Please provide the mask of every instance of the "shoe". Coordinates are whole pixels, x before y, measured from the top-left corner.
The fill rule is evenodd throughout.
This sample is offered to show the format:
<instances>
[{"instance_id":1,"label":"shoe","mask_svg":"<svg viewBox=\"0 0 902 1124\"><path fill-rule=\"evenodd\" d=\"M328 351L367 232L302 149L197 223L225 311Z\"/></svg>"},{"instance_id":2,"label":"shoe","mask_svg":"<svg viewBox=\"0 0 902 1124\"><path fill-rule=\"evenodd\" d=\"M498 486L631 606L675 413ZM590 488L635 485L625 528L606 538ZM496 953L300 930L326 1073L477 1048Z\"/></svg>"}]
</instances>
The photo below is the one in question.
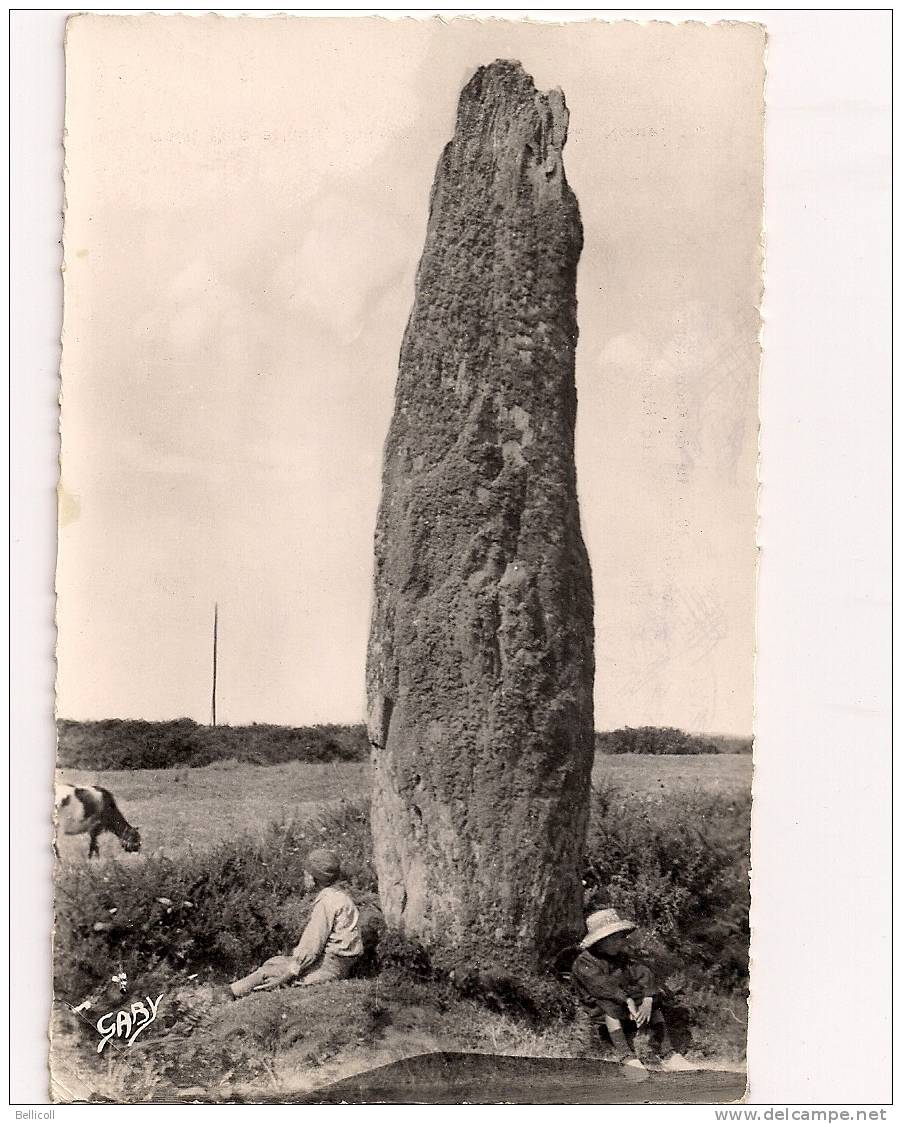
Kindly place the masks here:
<instances>
[{"instance_id":1,"label":"shoe","mask_svg":"<svg viewBox=\"0 0 902 1124\"><path fill-rule=\"evenodd\" d=\"M664 1070L670 1072L680 1072L695 1071L698 1067L689 1061L682 1055L678 1053L674 1053L662 1060L661 1067Z\"/></svg>"},{"instance_id":2,"label":"shoe","mask_svg":"<svg viewBox=\"0 0 902 1124\"><path fill-rule=\"evenodd\" d=\"M236 1000L236 996L228 985L220 985L213 988L212 1003L217 1005L221 1003L228 1003Z\"/></svg>"},{"instance_id":3,"label":"shoe","mask_svg":"<svg viewBox=\"0 0 902 1124\"><path fill-rule=\"evenodd\" d=\"M646 1071L647 1071L647 1067L643 1063L638 1057L630 1057L621 1063L626 1067Z\"/></svg>"}]
</instances>

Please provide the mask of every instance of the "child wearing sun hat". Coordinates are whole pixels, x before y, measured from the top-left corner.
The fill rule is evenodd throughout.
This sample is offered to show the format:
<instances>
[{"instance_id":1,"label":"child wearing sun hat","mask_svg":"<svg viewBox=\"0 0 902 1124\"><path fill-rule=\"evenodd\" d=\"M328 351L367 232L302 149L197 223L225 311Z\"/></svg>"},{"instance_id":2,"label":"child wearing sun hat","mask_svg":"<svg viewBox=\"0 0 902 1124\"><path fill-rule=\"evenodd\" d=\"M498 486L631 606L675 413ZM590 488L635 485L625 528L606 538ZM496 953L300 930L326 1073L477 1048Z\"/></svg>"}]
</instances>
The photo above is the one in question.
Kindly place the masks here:
<instances>
[{"instance_id":1,"label":"child wearing sun hat","mask_svg":"<svg viewBox=\"0 0 902 1124\"><path fill-rule=\"evenodd\" d=\"M627 1032L635 1031L635 1039L643 1054L649 1055L653 1033L662 1069L670 1071L690 1070L694 1068L671 1044L660 1002L660 992L650 968L630 953L627 944L628 936L638 928L633 921L620 917L615 909L608 908L592 913L587 919L587 933L579 946L581 951L572 964L571 975L584 1001L603 1021L621 1063L632 1068L645 1069L645 1065L628 1039Z\"/></svg>"}]
</instances>

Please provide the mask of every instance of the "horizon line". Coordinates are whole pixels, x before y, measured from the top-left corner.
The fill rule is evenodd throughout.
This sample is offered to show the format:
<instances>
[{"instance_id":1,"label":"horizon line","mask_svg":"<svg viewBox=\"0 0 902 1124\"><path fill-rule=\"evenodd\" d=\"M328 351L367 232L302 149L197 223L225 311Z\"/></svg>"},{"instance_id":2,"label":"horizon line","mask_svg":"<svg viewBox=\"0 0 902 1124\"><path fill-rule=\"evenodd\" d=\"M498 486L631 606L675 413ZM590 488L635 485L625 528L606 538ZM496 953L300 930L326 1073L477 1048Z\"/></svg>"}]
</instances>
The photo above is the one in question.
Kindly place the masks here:
<instances>
[{"instance_id":1,"label":"horizon line","mask_svg":"<svg viewBox=\"0 0 902 1124\"><path fill-rule=\"evenodd\" d=\"M300 724L268 721L234 722L220 721L214 726L208 722L203 722L184 714L174 718L156 719L110 716L103 718L72 718L55 715L54 719L55 723L66 722L85 724L107 722L141 722L149 724L164 724L188 721L201 728L214 729L232 728L236 729L257 726L266 726L284 729L300 730L322 726L366 726L365 720L360 718L355 721L345 720L327 720L311 721ZM664 725L653 723L643 723L635 725L628 724L607 728L594 727L594 733L599 734L613 733L621 730L654 729L658 730L669 729L677 730L690 736L709 738L738 738L755 741L755 734L751 732L730 732L686 729L680 726Z\"/></svg>"}]
</instances>

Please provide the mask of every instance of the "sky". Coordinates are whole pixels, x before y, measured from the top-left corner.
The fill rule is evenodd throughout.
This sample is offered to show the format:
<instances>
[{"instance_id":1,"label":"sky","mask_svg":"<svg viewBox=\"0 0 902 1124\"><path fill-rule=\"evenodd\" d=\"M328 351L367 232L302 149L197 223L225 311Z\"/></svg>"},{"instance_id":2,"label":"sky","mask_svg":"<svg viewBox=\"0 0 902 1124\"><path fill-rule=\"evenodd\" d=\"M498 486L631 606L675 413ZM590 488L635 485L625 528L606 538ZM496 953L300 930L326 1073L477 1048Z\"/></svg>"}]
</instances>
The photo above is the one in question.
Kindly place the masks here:
<instances>
[{"instance_id":1,"label":"sky","mask_svg":"<svg viewBox=\"0 0 902 1124\"><path fill-rule=\"evenodd\" d=\"M571 113L564 168L581 207L585 244L579 268L577 473L582 523L593 571L596 639L596 727L671 725L698 732L751 734L753 719L757 397L762 208L763 33L749 24L521 23L463 20L80 16L69 21L67 47L65 272L58 601L58 714L68 718L210 718L212 605L219 604L218 721L233 723L361 722L381 459L435 166L452 132L458 94L477 66L499 57L519 59L541 89L562 87Z\"/></svg>"}]
</instances>

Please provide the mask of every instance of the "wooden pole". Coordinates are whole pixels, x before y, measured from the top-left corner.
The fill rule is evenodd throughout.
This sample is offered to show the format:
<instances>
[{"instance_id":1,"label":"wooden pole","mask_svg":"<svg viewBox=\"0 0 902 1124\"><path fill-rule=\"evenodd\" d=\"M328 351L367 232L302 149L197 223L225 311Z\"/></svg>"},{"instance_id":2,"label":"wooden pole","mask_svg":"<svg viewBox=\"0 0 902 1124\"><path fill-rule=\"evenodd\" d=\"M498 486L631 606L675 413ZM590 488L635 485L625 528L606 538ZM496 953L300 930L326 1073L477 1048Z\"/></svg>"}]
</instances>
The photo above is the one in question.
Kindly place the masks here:
<instances>
[{"instance_id":1,"label":"wooden pole","mask_svg":"<svg viewBox=\"0 0 902 1124\"><path fill-rule=\"evenodd\" d=\"M215 727L217 723L216 718L216 698L217 676L217 656L218 634L218 603L214 603L213 643L212 682L212 726Z\"/></svg>"}]
</instances>

